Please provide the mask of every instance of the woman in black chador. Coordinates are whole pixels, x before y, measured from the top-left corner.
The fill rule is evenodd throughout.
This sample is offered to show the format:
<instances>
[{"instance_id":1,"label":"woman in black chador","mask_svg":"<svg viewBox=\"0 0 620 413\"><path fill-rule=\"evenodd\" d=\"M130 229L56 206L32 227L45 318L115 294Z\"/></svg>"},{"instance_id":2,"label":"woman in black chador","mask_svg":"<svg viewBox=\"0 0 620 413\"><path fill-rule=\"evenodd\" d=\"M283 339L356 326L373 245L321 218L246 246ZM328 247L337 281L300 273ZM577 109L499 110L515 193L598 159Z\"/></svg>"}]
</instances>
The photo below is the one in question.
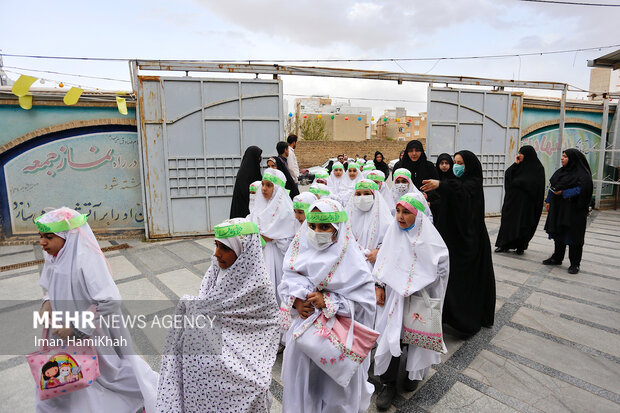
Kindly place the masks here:
<instances>
[{"instance_id":1,"label":"woman in black chador","mask_svg":"<svg viewBox=\"0 0 620 413\"><path fill-rule=\"evenodd\" d=\"M400 168L405 168L410 171L412 181L416 188L422 190L422 181L431 179L435 180L439 177L434 164L430 161L428 161L422 143L418 140L413 140L408 142L403 157L394 167L394 171ZM439 197L436 191L425 191L426 198L433 214L435 217L437 204Z\"/></svg>"},{"instance_id":2,"label":"woman in black chador","mask_svg":"<svg viewBox=\"0 0 620 413\"><path fill-rule=\"evenodd\" d=\"M438 156L436 163L436 169L438 173L438 179L441 180L447 179L454 178L453 169L454 162L451 156L447 153L443 153Z\"/></svg>"},{"instance_id":3,"label":"woman in black chador","mask_svg":"<svg viewBox=\"0 0 620 413\"><path fill-rule=\"evenodd\" d=\"M505 252L511 249L516 249L516 254L521 255L525 251L537 228L542 211L545 192L545 173L544 168L537 156L535 149L528 144L520 149L515 161L505 172L505 194L501 217L501 224L495 246L495 252Z\"/></svg>"},{"instance_id":4,"label":"woman in black chador","mask_svg":"<svg viewBox=\"0 0 620 413\"><path fill-rule=\"evenodd\" d=\"M562 166L552 176L550 180L550 188L545 202L548 213L545 225L545 230L549 235L549 239L554 239L555 249L551 257L542 262L546 265L561 265L565 255L566 245L569 245L569 252L570 266L567 272L574 274L579 272L586 226L586 222L593 191L592 175L589 165L584 155L576 149L567 149L562 154L561 162Z\"/></svg>"},{"instance_id":5,"label":"woman in black chador","mask_svg":"<svg viewBox=\"0 0 620 413\"><path fill-rule=\"evenodd\" d=\"M442 200L440 213L435 218L435 225L442 236L449 250L450 262L450 271L443 309L443 321L466 336L472 335L479 331L481 327L491 327L494 322L494 313L496 297L494 273L491 254L491 246L485 222L482 168L477 156L470 151L464 150L456 153L454 157L454 178L442 180L425 180L421 190L437 190Z\"/></svg>"},{"instance_id":6,"label":"woman in black chador","mask_svg":"<svg viewBox=\"0 0 620 413\"><path fill-rule=\"evenodd\" d=\"M250 198L249 189L250 184L256 181L260 181L262 178L260 165L261 161L262 149L256 146L249 146L244 154L237 175L234 186L230 214L230 218L244 218L250 213L249 208L249 202Z\"/></svg>"}]
</instances>

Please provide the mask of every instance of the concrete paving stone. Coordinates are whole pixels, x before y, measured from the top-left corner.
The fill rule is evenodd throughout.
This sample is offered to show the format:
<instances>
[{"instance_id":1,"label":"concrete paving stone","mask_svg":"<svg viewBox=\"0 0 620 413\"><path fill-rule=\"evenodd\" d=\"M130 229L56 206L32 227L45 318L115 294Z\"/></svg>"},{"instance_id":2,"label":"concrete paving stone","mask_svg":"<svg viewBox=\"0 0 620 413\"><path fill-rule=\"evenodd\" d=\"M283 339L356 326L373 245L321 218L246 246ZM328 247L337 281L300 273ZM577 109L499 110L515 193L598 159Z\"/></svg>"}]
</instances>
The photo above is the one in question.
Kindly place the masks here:
<instances>
[{"instance_id":1,"label":"concrete paving stone","mask_svg":"<svg viewBox=\"0 0 620 413\"><path fill-rule=\"evenodd\" d=\"M277 399L273 398L273 400L272 405L270 409L270 413L282 413L282 405Z\"/></svg>"},{"instance_id":2,"label":"concrete paving stone","mask_svg":"<svg viewBox=\"0 0 620 413\"><path fill-rule=\"evenodd\" d=\"M491 343L511 352L561 372L620 395L620 370L617 363L603 357L586 354L575 348L568 346L519 330L504 326L492 340Z\"/></svg>"},{"instance_id":3,"label":"concrete paving stone","mask_svg":"<svg viewBox=\"0 0 620 413\"><path fill-rule=\"evenodd\" d=\"M595 303L599 303L608 306L620 309L620 295L595 290L582 286L549 279L545 279L539 286L540 289L548 291L562 294L581 299Z\"/></svg>"},{"instance_id":4,"label":"concrete paving stone","mask_svg":"<svg viewBox=\"0 0 620 413\"><path fill-rule=\"evenodd\" d=\"M281 374L283 357L283 353L281 353L277 355L276 360L272 369L272 378L281 385L283 385L282 379L281 378Z\"/></svg>"},{"instance_id":5,"label":"concrete paving stone","mask_svg":"<svg viewBox=\"0 0 620 413\"><path fill-rule=\"evenodd\" d=\"M526 257L522 258L516 258L517 256L513 254L494 254L493 258L493 262L501 265L515 270L529 273L536 268L536 264L533 264L530 259Z\"/></svg>"},{"instance_id":6,"label":"concrete paving stone","mask_svg":"<svg viewBox=\"0 0 620 413\"><path fill-rule=\"evenodd\" d=\"M573 281L620 292L620 278L613 279L587 274L583 271L576 275L570 274L563 268L553 267L549 273L549 275L569 281Z\"/></svg>"},{"instance_id":7,"label":"concrete paving stone","mask_svg":"<svg viewBox=\"0 0 620 413\"><path fill-rule=\"evenodd\" d=\"M617 335L606 331L578 323L574 321L556 317L527 307L522 307L512 316L511 321L547 334L587 346L616 357L620 357L620 348Z\"/></svg>"},{"instance_id":8,"label":"concrete paving stone","mask_svg":"<svg viewBox=\"0 0 620 413\"><path fill-rule=\"evenodd\" d=\"M616 312L602 309L568 299L557 297L540 292L533 292L525 303L545 310L559 314L561 313L598 324L617 329L620 327L620 312Z\"/></svg>"},{"instance_id":9,"label":"concrete paving stone","mask_svg":"<svg viewBox=\"0 0 620 413\"><path fill-rule=\"evenodd\" d=\"M35 412L35 386L34 379L28 364L24 363L17 366L12 367L1 372L4 377L2 389L2 411L9 412Z\"/></svg>"},{"instance_id":10,"label":"concrete paving stone","mask_svg":"<svg viewBox=\"0 0 620 413\"><path fill-rule=\"evenodd\" d=\"M205 259L211 256L212 254L205 250L203 246L192 241L187 241L179 243L171 244L164 247L178 256L182 259L187 262L193 262L199 260Z\"/></svg>"},{"instance_id":11,"label":"concrete paving stone","mask_svg":"<svg viewBox=\"0 0 620 413\"><path fill-rule=\"evenodd\" d=\"M211 237L207 238L203 238L193 241L212 251L215 251L215 239Z\"/></svg>"},{"instance_id":12,"label":"concrete paving stone","mask_svg":"<svg viewBox=\"0 0 620 413\"><path fill-rule=\"evenodd\" d=\"M431 412L443 413L446 412L465 413L469 412L473 413L486 412L517 412L516 410L460 382L456 382L449 391L431 410Z\"/></svg>"},{"instance_id":13,"label":"concrete paving stone","mask_svg":"<svg viewBox=\"0 0 620 413\"><path fill-rule=\"evenodd\" d=\"M0 281L0 301L7 300L40 300L43 296L43 290L39 284L39 273L29 273L31 274L21 275L1 280ZM1 302L0 305L4 305Z\"/></svg>"},{"instance_id":14,"label":"concrete paving stone","mask_svg":"<svg viewBox=\"0 0 620 413\"><path fill-rule=\"evenodd\" d=\"M134 315L141 314L147 315L176 306L176 302L170 300L147 279L140 279L120 284L118 285L123 301L123 305L129 313Z\"/></svg>"},{"instance_id":15,"label":"concrete paving stone","mask_svg":"<svg viewBox=\"0 0 620 413\"><path fill-rule=\"evenodd\" d=\"M20 275L24 275L32 273L36 273L40 274L40 268L42 268L42 264L40 265L36 265L25 267L9 270L0 272L0 277L4 277L5 276L18 274Z\"/></svg>"},{"instance_id":16,"label":"concrete paving stone","mask_svg":"<svg viewBox=\"0 0 620 413\"><path fill-rule=\"evenodd\" d=\"M160 249L158 248L150 248L132 252L130 253L143 264L152 272L157 272L177 266L181 264L181 262L173 258Z\"/></svg>"},{"instance_id":17,"label":"concrete paving stone","mask_svg":"<svg viewBox=\"0 0 620 413\"><path fill-rule=\"evenodd\" d=\"M177 270L157 275L157 277L180 298L184 295L198 295L202 279L187 269L185 268Z\"/></svg>"},{"instance_id":18,"label":"concrete paving stone","mask_svg":"<svg viewBox=\"0 0 620 413\"><path fill-rule=\"evenodd\" d=\"M507 299L516 291L519 287L505 283L500 281L496 281L496 295L499 297Z\"/></svg>"},{"instance_id":19,"label":"concrete paving stone","mask_svg":"<svg viewBox=\"0 0 620 413\"><path fill-rule=\"evenodd\" d=\"M496 281L509 281L522 284L530 277L529 273L499 266L498 264L494 266L495 271L495 275Z\"/></svg>"},{"instance_id":20,"label":"concrete paving stone","mask_svg":"<svg viewBox=\"0 0 620 413\"><path fill-rule=\"evenodd\" d=\"M113 277L115 280L119 280L141 274L140 270L137 269L124 255L119 255L114 257L108 258L109 263L113 273Z\"/></svg>"},{"instance_id":21,"label":"concrete paving stone","mask_svg":"<svg viewBox=\"0 0 620 413\"><path fill-rule=\"evenodd\" d=\"M4 266L26 262L36 260L34 252L31 248L30 250L14 254L6 255L0 257L0 266Z\"/></svg>"},{"instance_id":22,"label":"concrete paving stone","mask_svg":"<svg viewBox=\"0 0 620 413\"><path fill-rule=\"evenodd\" d=\"M535 370L516 362L487 351L483 350L465 370L464 374L482 383L518 400L536 410L553 413L574 412L578 413L585 412L613 412L618 410L618 406L612 402L580 388Z\"/></svg>"},{"instance_id":23,"label":"concrete paving stone","mask_svg":"<svg viewBox=\"0 0 620 413\"><path fill-rule=\"evenodd\" d=\"M3 261L3 256L9 254L13 254L23 252L28 252L33 251L33 244L25 244L21 245L0 245L0 261L4 262ZM4 265L6 264L1 264Z\"/></svg>"},{"instance_id":24,"label":"concrete paving stone","mask_svg":"<svg viewBox=\"0 0 620 413\"><path fill-rule=\"evenodd\" d=\"M208 259L207 261L199 263L193 264L202 274L205 274L211 264L211 259Z\"/></svg>"}]
</instances>

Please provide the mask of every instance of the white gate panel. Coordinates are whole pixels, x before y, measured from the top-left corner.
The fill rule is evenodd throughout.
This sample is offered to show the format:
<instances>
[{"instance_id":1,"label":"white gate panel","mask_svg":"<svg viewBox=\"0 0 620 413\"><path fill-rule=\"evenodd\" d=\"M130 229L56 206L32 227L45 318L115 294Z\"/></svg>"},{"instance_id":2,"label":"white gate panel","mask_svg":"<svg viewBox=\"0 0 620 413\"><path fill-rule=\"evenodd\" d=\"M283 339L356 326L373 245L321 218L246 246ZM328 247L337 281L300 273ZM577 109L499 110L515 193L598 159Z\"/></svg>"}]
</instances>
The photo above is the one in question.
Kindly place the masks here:
<instances>
[{"instance_id":1,"label":"white gate panel","mask_svg":"<svg viewBox=\"0 0 620 413\"><path fill-rule=\"evenodd\" d=\"M283 138L282 83L278 80L235 80L229 79L171 78L146 76L138 78L138 108L145 196L146 226L147 237L152 238L207 234L212 232L214 226L228 217L235 179L242 156L247 147L254 145L261 147L264 155L275 154L275 144Z\"/></svg>"},{"instance_id":2,"label":"white gate panel","mask_svg":"<svg viewBox=\"0 0 620 413\"><path fill-rule=\"evenodd\" d=\"M501 213L504 191L504 171L513 161L519 148L520 136L520 125L522 106L522 94L513 92L453 89L449 88L429 88L428 92L427 151L431 160L436 160L437 156L444 152L452 154L460 150L470 150L478 156L482 164L486 215L496 215Z\"/></svg>"}]
</instances>

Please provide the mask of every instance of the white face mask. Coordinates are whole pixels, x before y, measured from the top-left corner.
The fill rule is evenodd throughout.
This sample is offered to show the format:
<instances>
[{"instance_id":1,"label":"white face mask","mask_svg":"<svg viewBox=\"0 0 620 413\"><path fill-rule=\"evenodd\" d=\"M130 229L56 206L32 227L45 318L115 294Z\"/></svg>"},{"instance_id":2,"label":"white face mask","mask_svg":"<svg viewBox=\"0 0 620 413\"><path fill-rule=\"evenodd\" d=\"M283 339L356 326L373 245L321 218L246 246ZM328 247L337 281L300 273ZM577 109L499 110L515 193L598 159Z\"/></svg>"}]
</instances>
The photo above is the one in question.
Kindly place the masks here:
<instances>
[{"instance_id":1,"label":"white face mask","mask_svg":"<svg viewBox=\"0 0 620 413\"><path fill-rule=\"evenodd\" d=\"M369 211L372 207L374 203L374 197L371 195L362 195L360 196L354 196L353 200L353 204L359 209L363 211Z\"/></svg>"},{"instance_id":2,"label":"white face mask","mask_svg":"<svg viewBox=\"0 0 620 413\"><path fill-rule=\"evenodd\" d=\"M398 193L406 193L409 187L409 184L407 183L399 183L394 185L395 188Z\"/></svg>"},{"instance_id":3,"label":"white face mask","mask_svg":"<svg viewBox=\"0 0 620 413\"><path fill-rule=\"evenodd\" d=\"M330 246L333 243L332 238L333 233L329 232L317 232L308 227L307 232L307 238L309 242L315 249L319 250L323 250Z\"/></svg>"}]
</instances>

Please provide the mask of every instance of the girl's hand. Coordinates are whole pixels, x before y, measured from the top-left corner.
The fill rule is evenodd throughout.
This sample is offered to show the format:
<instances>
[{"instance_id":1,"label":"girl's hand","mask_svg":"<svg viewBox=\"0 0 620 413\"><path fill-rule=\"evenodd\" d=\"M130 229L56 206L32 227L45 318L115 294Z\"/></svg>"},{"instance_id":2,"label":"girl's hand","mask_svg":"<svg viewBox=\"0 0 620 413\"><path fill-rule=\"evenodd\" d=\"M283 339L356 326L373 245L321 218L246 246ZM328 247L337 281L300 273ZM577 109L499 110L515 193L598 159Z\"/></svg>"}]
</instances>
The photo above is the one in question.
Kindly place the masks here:
<instances>
[{"instance_id":1,"label":"girl's hand","mask_svg":"<svg viewBox=\"0 0 620 413\"><path fill-rule=\"evenodd\" d=\"M376 259L379 249L373 249L375 250L371 250L366 256L367 261L372 262L370 263L375 263Z\"/></svg>"},{"instance_id":2,"label":"girl's hand","mask_svg":"<svg viewBox=\"0 0 620 413\"><path fill-rule=\"evenodd\" d=\"M378 306L384 306L385 302L385 291L383 288L376 286L375 285L376 298L376 302Z\"/></svg>"},{"instance_id":3,"label":"girl's hand","mask_svg":"<svg viewBox=\"0 0 620 413\"><path fill-rule=\"evenodd\" d=\"M266 235L261 235L263 239L267 242L269 242L273 241L273 239L265 236Z\"/></svg>"},{"instance_id":4,"label":"girl's hand","mask_svg":"<svg viewBox=\"0 0 620 413\"><path fill-rule=\"evenodd\" d=\"M73 329L69 327L64 327L62 328L53 330L51 335L56 335L57 337L62 339L64 340L68 338L68 337L72 337L74 336Z\"/></svg>"},{"instance_id":5,"label":"girl's hand","mask_svg":"<svg viewBox=\"0 0 620 413\"><path fill-rule=\"evenodd\" d=\"M43 303L39 312L40 316L43 316L46 312L50 314L51 316L52 309L50 300L48 300Z\"/></svg>"},{"instance_id":6,"label":"girl's hand","mask_svg":"<svg viewBox=\"0 0 620 413\"><path fill-rule=\"evenodd\" d=\"M562 194L562 190L560 190L552 192L556 195L560 195Z\"/></svg>"},{"instance_id":7,"label":"girl's hand","mask_svg":"<svg viewBox=\"0 0 620 413\"><path fill-rule=\"evenodd\" d=\"M548 213L549 210L549 203L545 203L545 208Z\"/></svg>"},{"instance_id":8,"label":"girl's hand","mask_svg":"<svg viewBox=\"0 0 620 413\"><path fill-rule=\"evenodd\" d=\"M324 299L323 293L319 292L311 292L307 297L307 301L311 303L315 308L320 309L324 308L326 307Z\"/></svg>"},{"instance_id":9,"label":"girl's hand","mask_svg":"<svg viewBox=\"0 0 620 413\"><path fill-rule=\"evenodd\" d=\"M424 180L422 181L423 185L420 188L421 191L426 192L434 190L438 188L440 184L440 180L431 179L429 180Z\"/></svg>"},{"instance_id":10,"label":"girl's hand","mask_svg":"<svg viewBox=\"0 0 620 413\"><path fill-rule=\"evenodd\" d=\"M313 305L306 301L296 298L293 304L301 318L305 320L306 319L311 315L314 313L314 309Z\"/></svg>"}]
</instances>

